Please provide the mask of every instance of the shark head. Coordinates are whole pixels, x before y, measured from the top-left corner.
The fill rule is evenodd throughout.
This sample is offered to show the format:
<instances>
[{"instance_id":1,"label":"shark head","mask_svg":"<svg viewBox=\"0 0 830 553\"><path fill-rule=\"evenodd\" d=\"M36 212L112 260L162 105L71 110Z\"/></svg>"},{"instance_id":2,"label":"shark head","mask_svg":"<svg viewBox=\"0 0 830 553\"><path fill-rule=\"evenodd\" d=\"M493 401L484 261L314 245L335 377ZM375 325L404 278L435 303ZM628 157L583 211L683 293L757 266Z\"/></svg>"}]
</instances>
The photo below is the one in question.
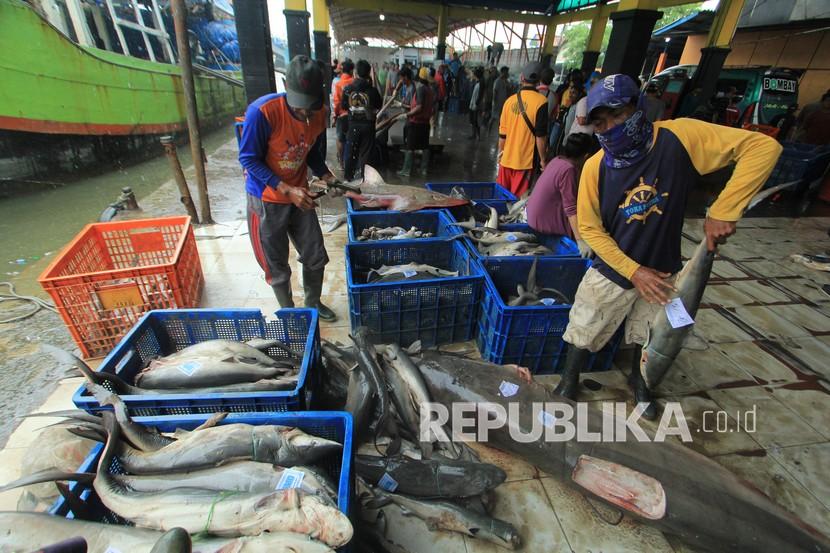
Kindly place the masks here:
<instances>
[{"instance_id":1,"label":"shark head","mask_svg":"<svg viewBox=\"0 0 830 553\"><path fill-rule=\"evenodd\" d=\"M385 186L386 184L382 176L376 169L368 164L364 166L363 177L363 187L370 189L373 187L378 187Z\"/></svg>"}]
</instances>

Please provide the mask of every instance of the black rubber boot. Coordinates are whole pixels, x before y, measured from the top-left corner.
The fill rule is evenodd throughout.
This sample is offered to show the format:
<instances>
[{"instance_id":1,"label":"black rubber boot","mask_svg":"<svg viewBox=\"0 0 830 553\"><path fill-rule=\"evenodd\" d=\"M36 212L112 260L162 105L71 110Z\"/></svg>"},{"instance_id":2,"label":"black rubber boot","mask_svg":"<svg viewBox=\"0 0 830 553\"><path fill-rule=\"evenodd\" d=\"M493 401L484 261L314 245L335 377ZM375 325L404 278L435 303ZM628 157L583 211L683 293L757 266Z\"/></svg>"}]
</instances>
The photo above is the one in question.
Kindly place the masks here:
<instances>
[{"instance_id":1,"label":"black rubber boot","mask_svg":"<svg viewBox=\"0 0 830 553\"><path fill-rule=\"evenodd\" d=\"M647 403L647 407L643 412L641 416L647 420L655 420L657 417L657 407L652 398L651 391L648 389L640 371L640 361L642 354L642 346L637 346L634 351L628 383L633 392L634 399L636 403Z\"/></svg>"},{"instance_id":2,"label":"black rubber boot","mask_svg":"<svg viewBox=\"0 0 830 553\"><path fill-rule=\"evenodd\" d=\"M324 274L324 270L323 269L313 272L303 271L303 280L305 299L304 297L306 307L314 308L318 310L318 314L320 319L327 322L332 322L337 320L336 314L329 308L322 303L320 299L322 291L322 287Z\"/></svg>"},{"instance_id":3,"label":"black rubber boot","mask_svg":"<svg viewBox=\"0 0 830 553\"><path fill-rule=\"evenodd\" d=\"M275 296L281 308L293 308L294 306L290 282L282 284L272 285Z\"/></svg>"},{"instance_id":4,"label":"black rubber boot","mask_svg":"<svg viewBox=\"0 0 830 553\"><path fill-rule=\"evenodd\" d=\"M560 382L554 391L554 393L576 401L579 387L579 377L582 370L586 365L591 352L588 350L569 345L567 351L565 363Z\"/></svg>"}]
</instances>

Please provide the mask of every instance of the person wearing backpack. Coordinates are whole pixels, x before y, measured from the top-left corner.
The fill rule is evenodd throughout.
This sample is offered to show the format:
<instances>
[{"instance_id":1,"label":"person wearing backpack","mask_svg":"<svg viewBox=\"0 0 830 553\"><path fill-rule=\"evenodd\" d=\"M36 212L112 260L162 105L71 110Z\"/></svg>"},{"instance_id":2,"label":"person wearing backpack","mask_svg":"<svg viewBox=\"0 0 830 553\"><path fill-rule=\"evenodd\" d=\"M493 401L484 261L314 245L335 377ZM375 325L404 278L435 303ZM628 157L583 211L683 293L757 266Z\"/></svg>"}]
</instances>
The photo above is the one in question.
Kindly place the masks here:
<instances>
[{"instance_id":1,"label":"person wearing backpack","mask_svg":"<svg viewBox=\"0 0 830 553\"><path fill-rule=\"evenodd\" d=\"M365 165L373 149L375 140L375 123L376 115L382 104L382 98L370 79L371 65L365 60L359 60L356 65L357 77L344 88L341 100L341 111L347 113L348 128L344 153L344 176L347 181L353 180L356 173L362 174Z\"/></svg>"},{"instance_id":2,"label":"person wearing backpack","mask_svg":"<svg viewBox=\"0 0 830 553\"><path fill-rule=\"evenodd\" d=\"M535 90L542 68L540 62L531 62L525 66L520 76L521 85L517 93L505 100L500 119L497 161L499 165L497 182L519 198L529 189L533 179L534 170L544 170L547 148L548 120L548 103L546 98Z\"/></svg>"}]
</instances>

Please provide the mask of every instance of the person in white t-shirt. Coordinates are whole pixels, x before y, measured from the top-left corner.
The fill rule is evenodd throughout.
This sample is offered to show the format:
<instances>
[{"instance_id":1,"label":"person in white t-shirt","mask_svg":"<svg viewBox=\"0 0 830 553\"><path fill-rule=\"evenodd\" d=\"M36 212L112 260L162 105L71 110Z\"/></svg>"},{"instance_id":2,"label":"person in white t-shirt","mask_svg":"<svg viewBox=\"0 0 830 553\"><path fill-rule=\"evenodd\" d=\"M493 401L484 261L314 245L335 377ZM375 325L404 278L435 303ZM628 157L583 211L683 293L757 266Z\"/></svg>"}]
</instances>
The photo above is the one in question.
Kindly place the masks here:
<instances>
[{"instance_id":1,"label":"person in white t-shirt","mask_svg":"<svg viewBox=\"0 0 830 553\"><path fill-rule=\"evenodd\" d=\"M587 93L577 103L573 111L573 117L571 125L567 132L567 135L578 133L583 133L591 135L594 135L594 130L588 118L587 99ZM594 76L591 80L589 89L595 84L598 78ZM569 120L571 115L569 114Z\"/></svg>"}]
</instances>

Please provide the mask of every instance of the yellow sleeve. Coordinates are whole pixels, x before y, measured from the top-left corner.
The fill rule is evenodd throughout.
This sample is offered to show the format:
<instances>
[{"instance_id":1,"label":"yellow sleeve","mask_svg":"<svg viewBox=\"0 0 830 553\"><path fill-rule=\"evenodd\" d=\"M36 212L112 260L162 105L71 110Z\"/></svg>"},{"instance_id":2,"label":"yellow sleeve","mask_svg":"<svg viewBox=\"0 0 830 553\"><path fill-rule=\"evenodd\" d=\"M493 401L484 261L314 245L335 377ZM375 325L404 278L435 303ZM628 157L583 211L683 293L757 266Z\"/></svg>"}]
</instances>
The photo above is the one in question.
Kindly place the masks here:
<instances>
[{"instance_id":1,"label":"yellow sleeve","mask_svg":"<svg viewBox=\"0 0 830 553\"><path fill-rule=\"evenodd\" d=\"M580 234L595 253L613 269L629 280L640 265L625 254L603 226L600 209L599 190L599 167L604 155L601 150L585 163L581 174L577 200L577 218Z\"/></svg>"},{"instance_id":2,"label":"yellow sleeve","mask_svg":"<svg viewBox=\"0 0 830 553\"><path fill-rule=\"evenodd\" d=\"M679 139L687 151L696 170L701 174L706 174L725 167L731 162L736 163L732 176L708 211L710 216L715 219L734 222L741 218L745 209L750 201L770 175L782 150L781 146L776 140L761 133L723 126L692 119L683 118L677 120L662 122L660 126L670 129Z\"/></svg>"},{"instance_id":3,"label":"yellow sleeve","mask_svg":"<svg viewBox=\"0 0 830 553\"><path fill-rule=\"evenodd\" d=\"M507 132L507 118L509 110L509 106L510 98L508 98L503 105L500 117L498 132L500 136L506 136Z\"/></svg>"}]
</instances>

